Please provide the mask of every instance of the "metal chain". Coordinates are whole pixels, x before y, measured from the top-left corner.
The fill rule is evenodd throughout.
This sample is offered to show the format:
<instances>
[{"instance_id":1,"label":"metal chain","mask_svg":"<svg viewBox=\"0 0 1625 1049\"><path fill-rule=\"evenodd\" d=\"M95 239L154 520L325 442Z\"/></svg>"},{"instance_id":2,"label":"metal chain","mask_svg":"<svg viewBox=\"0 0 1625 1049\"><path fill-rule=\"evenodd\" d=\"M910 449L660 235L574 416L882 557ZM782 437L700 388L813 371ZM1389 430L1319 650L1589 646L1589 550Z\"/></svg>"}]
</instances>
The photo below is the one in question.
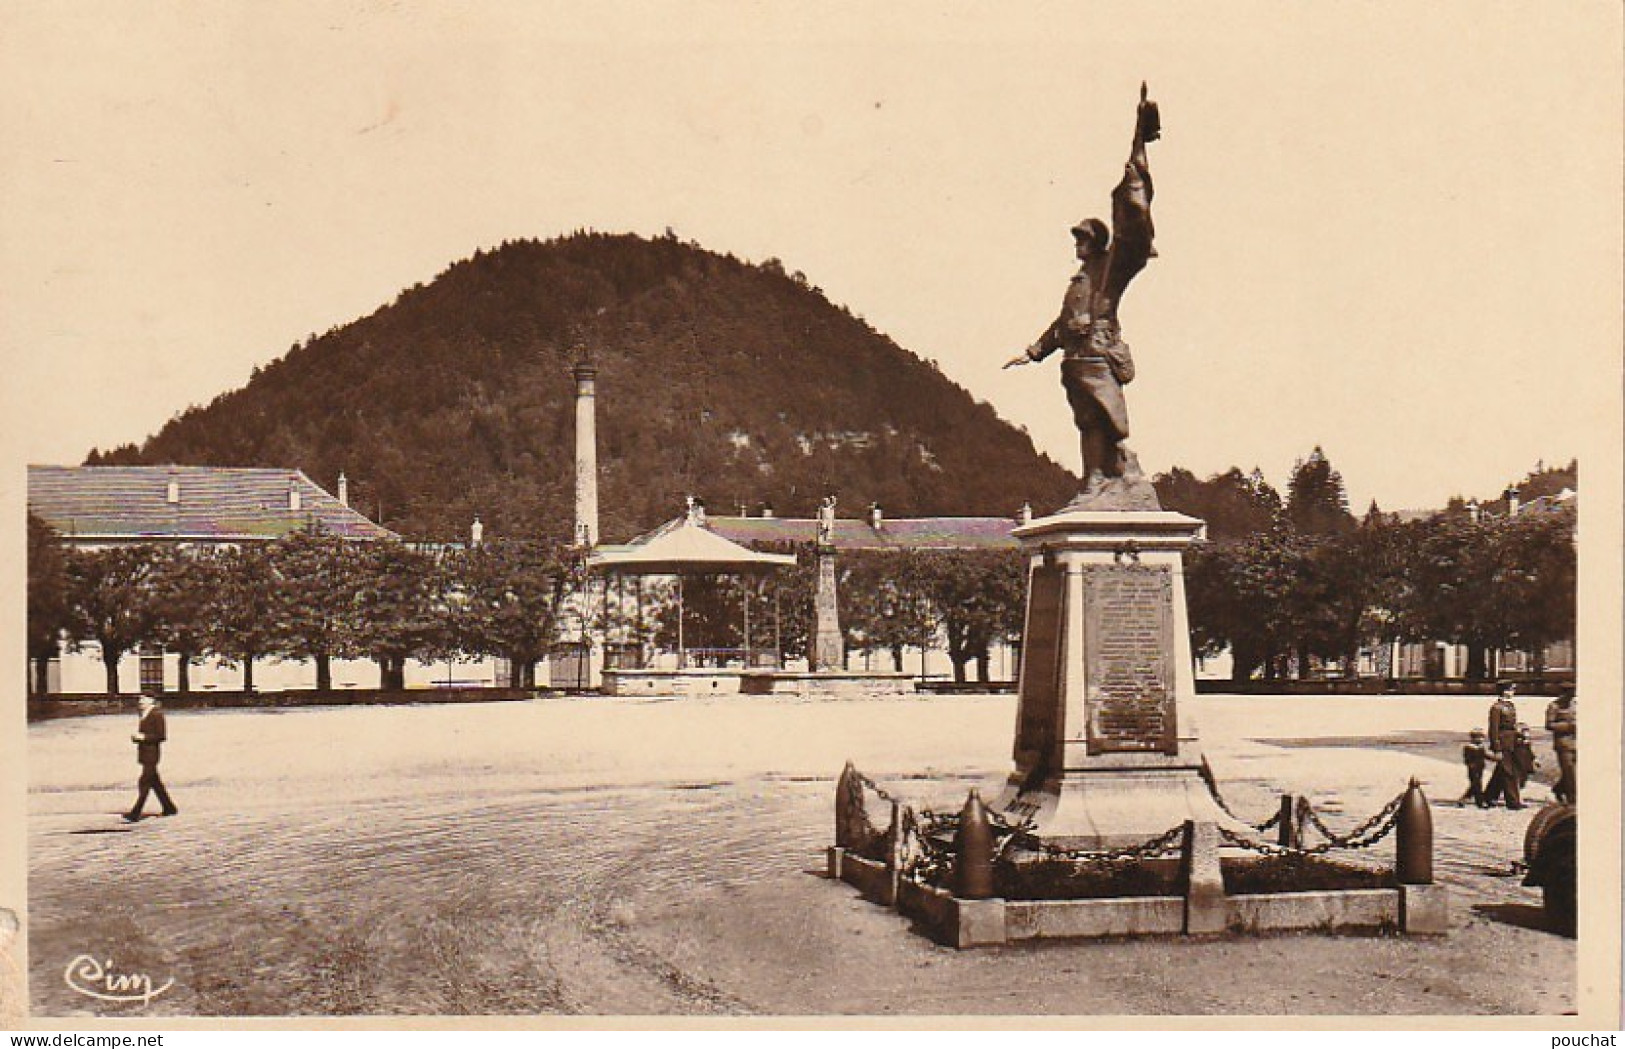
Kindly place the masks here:
<instances>
[{"instance_id":1,"label":"metal chain","mask_svg":"<svg viewBox=\"0 0 1625 1049\"><path fill-rule=\"evenodd\" d=\"M945 877L952 869L955 851L941 839L955 836L961 817L956 813L943 814L924 808L917 810L888 791L870 777L853 768L855 780L885 801L899 805L903 873L915 881L934 881ZM1143 842L1110 850L1069 849L1042 841L1031 833L1031 817L1015 825L991 808L986 813L999 839L993 858L996 863L1009 861L1008 851L1018 845L1049 859L1080 865L1101 865L1137 861L1165 855L1183 840L1183 824ZM1297 817L1317 829L1327 840L1310 848L1295 848L1248 838L1223 826L1217 828L1221 837L1231 845L1266 855L1320 856L1335 849L1367 849L1386 838L1397 825L1397 814L1405 796L1403 791L1347 835L1337 835L1319 817L1305 797L1298 798ZM1203 779L1219 808L1238 822L1245 823L1224 802L1211 778L1204 772ZM1269 819L1253 826L1261 833L1274 827L1282 820L1280 811ZM857 803L866 823L872 828L860 791ZM889 831L874 831L884 837Z\"/></svg>"},{"instance_id":2,"label":"metal chain","mask_svg":"<svg viewBox=\"0 0 1625 1049\"><path fill-rule=\"evenodd\" d=\"M1175 849L1176 844L1182 841L1184 825L1177 825L1157 836L1136 844L1108 850L1069 849L1042 841L1024 831L1010 836L1021 839L1020 844L1048 859L1062 860L1076 864L1106 864L1157 857Z\"/></svg>"},{"instance_id":3,"label":"metal chain","mask_svg":"<svg viewBox=\"0 0 1625 1049\"><path fill-rule=\"evenodd\" d=\"M1347 836L1327 835L1327 840L1311 848L1295 848L1249 839L1224 827L1219 828L1220 836L1232 845L1267 855L1290 855L1307 856L1322 855L1335 849L1364 849L1372 847L1389 835L1397 825L1397 814L1404 797L1403 792Z\"/></svg>"},{"instance_id":4,"label":"metal chain","mask_svg":"<svg viewBox=\"0 0 1625 1049\"><path fill-rule=\"evenodd\" d=\"M907 804L886 790L878 783L870 777L854 767L853 772L857 780L864 786L875 793L883 800L892 803Z\"/></svg>"},{"instance_id":5,"label":"metal chain","mask_svg":"<svg viewBox=\"0 0 1625 1049\"><path fill-rule=\"evenodd\" d=\"M1402 791L1378 812L1346 835L1339 836L1324 824L1307 800L1303 799L1299 807L1300 811L1306 814L1309 823L1331 842L1341 847L1367 847L1356 842L1373 829L1396 814L1406 795Z\"/></svg>"},{"instance_id":6,"label":"metal chain","mask_svg":"<svg viewBox=\"0 0 1625 1049\"><path fill-rule=\"evenodd\" d=\"M1247 824L1261 833L1266 832L1280 823L1281 815L1279 810L1269 818L1261 823L1255 823L1241 817L1229 807L1219 790L1210 768L1203 761L1199 770L1201 778L1213 800L1222 811L1236 821Z\"/></svg>"}]
</instances>

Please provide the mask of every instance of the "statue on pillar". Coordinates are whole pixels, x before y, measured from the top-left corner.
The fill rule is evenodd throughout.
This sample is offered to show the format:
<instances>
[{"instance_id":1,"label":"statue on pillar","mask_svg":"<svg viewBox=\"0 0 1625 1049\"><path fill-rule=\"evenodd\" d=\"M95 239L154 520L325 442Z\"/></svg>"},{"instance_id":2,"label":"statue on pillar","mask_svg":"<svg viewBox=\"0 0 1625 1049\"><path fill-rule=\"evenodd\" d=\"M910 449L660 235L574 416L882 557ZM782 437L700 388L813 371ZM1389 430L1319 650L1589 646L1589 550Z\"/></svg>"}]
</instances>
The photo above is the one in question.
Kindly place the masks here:
<instances>
[{"instance_id":1,"label":"statue on pillar","mask_svg":"<svg viewBox=\"0 0 1625 1049\"><path fill-rule=\"evenodd\" d=\"M837 500L835 495L827 495L820 504L817 514L817 542L819 546L824 547L832 546L834 541L835 511Z\"/></svg>"},{"instance_id":2,"label":"statue on pillar","mask_svg":"<svg viewBox=\"0 0 1625 1049\"><path fill-rule=\"evenodd\" d=\"M1112 227L1097 218L1084 219L1072 228L1080 268L1066 292L1058 319L1029 347L1005 364L1005 368L1027 365L1063 350L1061 377L1080 437L1084 487L1068 509L1161 509L1154 492L1139 469L1136 457L1122 444L1130 433L1123 388L1135 375L1129 346L1122 340L1117 308L1128 284L1156 254L1150 206L1154 191L1145 146L1160 137L1160 112L1142 83L1132 147L1122 179L1112 194Z\"/></svg>"}]
</instances>

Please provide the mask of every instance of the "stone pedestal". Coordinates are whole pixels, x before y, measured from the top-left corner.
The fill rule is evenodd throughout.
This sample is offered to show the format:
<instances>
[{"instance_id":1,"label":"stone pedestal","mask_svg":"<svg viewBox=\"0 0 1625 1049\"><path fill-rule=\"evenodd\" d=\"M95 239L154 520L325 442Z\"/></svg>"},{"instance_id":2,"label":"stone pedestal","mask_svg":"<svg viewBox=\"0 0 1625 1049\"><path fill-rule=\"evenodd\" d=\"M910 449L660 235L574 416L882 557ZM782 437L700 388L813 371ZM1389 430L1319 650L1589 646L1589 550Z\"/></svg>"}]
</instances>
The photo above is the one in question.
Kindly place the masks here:
<instances>
[{"instance_id":1,"label":"stone pedestal","mask_svg":"<svg viewBox=\"0 0 1625 1049\"><path fill-rule=\"evenodd\" d=\"M1109 849L1144 841L1188 822L1236 826L1215 804L1201 777L1202 755L1190 708L1194 683L1181 552L1202 536L1203 522L1181 514L1156 510L1067 510L1014 530L1030 554L1029 585L1014 752L1015 770L996 806L1011 820L1031 818L1040 837L1065 847Z\"/></svg>"}]
</instances>

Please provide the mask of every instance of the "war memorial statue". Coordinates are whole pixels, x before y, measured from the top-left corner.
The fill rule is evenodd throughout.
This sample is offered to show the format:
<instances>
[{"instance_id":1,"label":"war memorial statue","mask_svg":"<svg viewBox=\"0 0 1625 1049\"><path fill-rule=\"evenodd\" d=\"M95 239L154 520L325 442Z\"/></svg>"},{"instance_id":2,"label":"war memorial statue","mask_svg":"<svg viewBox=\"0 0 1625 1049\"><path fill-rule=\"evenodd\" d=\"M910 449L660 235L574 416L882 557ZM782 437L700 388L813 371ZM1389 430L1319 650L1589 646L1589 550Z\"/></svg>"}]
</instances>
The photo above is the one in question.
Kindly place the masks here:
<instances>
[{"instance_id":1,"label":"war memorial statue","mask_svg":"<svg viewBox=\"0 0 1625 1049\"><path fill-rule=\"evenodd\" d=\"M1130 434L1123 388L1135 375L1130 348L1122 339L1117 307L1128 284L1156 254L1150 207L1154 192L1145 146L1160 137L1160 114L1142 82L1132 147L1122 179L1112 193L1112 228L1096 217L1085 219L1072 228L1080 268L1066 291L1059 316L1031 346L1005 364L1006 368L1038 362L1062 350L1061 377L1081 440L1084 487L1071 507L1106 509L1159 509L1155 494L1143 477L1135 457L1122 443Z\"/></svg>"},{"instance_id":2,"label":"war memorial statue","mask_svg":"<svg viewBox=\"0 0 1625 1049\"><path fill-rule=\"evenodd\" d=\"M1044 937L1211 934L1299 929L1390 929L1437 935L1449 931L1448 892L1433 880L1431 816L1417 781L1347 836L1328 831L1304 797L1284 796L1273 817L1247 821L1227 807L1191 714L1196 694L1183 558L1205 535L1202 520L1163 508L1124 442L1129 430L1122 388L1134 373L1116 314L1125 287L1155 254L1145 145L1160 135L1160 114L1142 82L1131 155L1113 196L1112 227L1090 218L1073 227L1079 263L1058 319L1011 367L1064 351L1062 378L1082 441L1085 488L1067 507L1013 529L1027 556L1027 590L1011 773L987 801L973 789L957 817L922 819L848 764L836 788L836 842L829 852L830 872L927 926L946 942L965 947ZM1322 852L1370 847L1392 831L1396 836L1394 870L1374 889L1367 872L1319 863ZM891 829L883 836L862 821L865 789L892 801ZM1325 839L1307 846L1302 838L1311 823Z\"/></svg>"}]
</instances>

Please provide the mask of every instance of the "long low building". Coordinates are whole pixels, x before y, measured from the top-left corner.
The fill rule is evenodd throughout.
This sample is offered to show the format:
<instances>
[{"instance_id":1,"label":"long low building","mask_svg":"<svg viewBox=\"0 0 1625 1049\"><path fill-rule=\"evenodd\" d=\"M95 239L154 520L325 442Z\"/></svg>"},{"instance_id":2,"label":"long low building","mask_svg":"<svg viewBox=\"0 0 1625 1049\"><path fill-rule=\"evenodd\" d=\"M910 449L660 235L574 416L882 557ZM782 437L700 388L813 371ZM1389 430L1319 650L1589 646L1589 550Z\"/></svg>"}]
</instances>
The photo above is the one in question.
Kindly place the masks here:
<instances>
[{"instance_id":1,"label":"long low building","mask_svg":"<svg viewBox=\"0 0 1625 1049\"><path fill-rule=\"evenodd\" d=\"M195 466L32 466L28 467L27 508L52 527L69 547L92 548L145 543L172 543L192 545L228 545L275 540L301 528L316 525L333 534L355 540L399 539L395 533L377 524L348 505L346 479L340 474L338 497L326 492L300 470Z\"/></svg>"},{"instance_id":2,"label":"long low building","mask_svg":"<svg viewBox=\"0 0 1625 1049\"><path fill-rule=\"evenodd\" d=\"M400 540L397 534L372 521L348 504L347 480L340 474L337 496L325 490L299 470L168 465L152 466L30 466L27 472L27 509L53 528L69 549L92 550L143 544L197 547L227 547L272 541L312 525L354 541ZM105 687L99 648L92 642L53 661L46 674L50 693L97 693ZM120 664L120 681L146 688L176 689L179 678L178 655L149 648L128 654ZM408 664L409 686L494 684L496 669L489 660L483 664ZM265 690L312 687L315 677L312 663L268 659L255 662L256 687ZM202 659L190 669L190 686L197 691L233 691L241 687L242 671ZM333 663L334 687L373 687L378 683L376 663L340 660Z\"/></svg>"},{"instance_id":3,"label":"long low building","mask_svg":"<svg viewBox=\"0 0 1625 1049\"><path fill-rule=\"evenodd\" d=\"M1011 531L1031 519L1030 509L1024 507L1020 514L1009 517L949 517L885 518L879 507L871 507L864 519L834 519L828 540L837 551L878 550L941 550L1016 549L1020 544ZM740 545L814 543L820 534L817 518L783 518L772 516L726 516L706 514L704 527Z\"/></svg>"}]
</instances>

